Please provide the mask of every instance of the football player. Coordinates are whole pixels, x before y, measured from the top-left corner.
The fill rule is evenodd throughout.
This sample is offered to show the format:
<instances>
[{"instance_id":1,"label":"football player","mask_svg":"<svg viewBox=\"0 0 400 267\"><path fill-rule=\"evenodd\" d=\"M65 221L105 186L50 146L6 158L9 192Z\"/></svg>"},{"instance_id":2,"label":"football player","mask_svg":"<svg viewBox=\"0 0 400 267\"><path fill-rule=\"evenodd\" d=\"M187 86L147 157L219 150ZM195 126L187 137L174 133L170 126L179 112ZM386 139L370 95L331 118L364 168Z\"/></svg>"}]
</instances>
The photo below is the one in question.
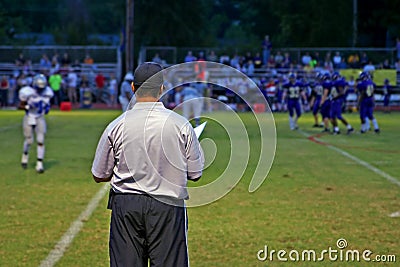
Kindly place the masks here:
<instances>
[{"instance_id":1,"label":"football player","mask_svg":"<svg viewBox=\"0 0 400 267\"><path fill-rule=\"evenodd\" d=\"M361 72L359 77L360 81L357 85L357 89L359 94L357 104L358 102L358 109L360 114L361 126L361 133L364 133L368 131L369 123L367 123L366 118L372 121L374 127L375 133L380 133L380 129L378 123L376 119L373 115L374 105L374 91L376 86L370 78L369 74L366 72Z\"/></svg>"},{"instance_id":2,"label":"football player","mask_svg":"<svg viewBox=\"0 0 400 267\"><path fill-rule=\"evenodd\" d=\"M300 90L305 86L296 80L296 75L294 74L289 74L289 82L283 85L283 100L286 100L289 113L289 121L290 129L293 130L298 129L298 127L297 123L298 119L301 115L300 98L301 96L303 98L305 102L307 102L306 97L303 90ZM295 111L296 112L296 116L297 117L293 118L294 114Z\"/></svg>"},{"instance_id":3,"label":"football player","mask_svg":"<svg viewBox=\"0 0 400 267\"><path fill-rule=\"evenodd\" d=\"M311 97L310 102L310 107L312 107L312 110L314 118L314 123L313 127L321 127L318 121L318 113L320 106L321 99L323 94L322 77L322 73L317 73L315 81L312 85Z\"/></svg>"},{"instance_id":4,"label":"football player","mask_svg":"<svg viewBox=\"0 0 400 267\"><path fill-rule=\"evenodd\" d=\"M337 72L332 73L332 85L330 93L331 103L331 121L334 128L333 134L340 134L337 118L347 127L347 135L354 131L353 127L346 121L342 115L342 107L345 99L347 83L344 78L340 76L341 75Z\"/></svg>"},{"instance_id":5,"label":"football player","mask_svg":"<svg viewBox=\"0 0 400 267\"><path fill-rule=\"evenodd\" d=\"M37 156L36 171L39 173L44 173L43 160L45 152L44 139L46 131L46 123L44 115L48 113L50 109L50 100L54 94L52 90L47 85L47 78L42 74L37 74L32 81L32 86L26 86L20 89L19 94L20 103L19 108L25 110L25 115L23 119L23 129L24 137L23 152L21 162L22 167L26 169L28 165L28 158L29 148L34 140L33 135L36 134L37 148Z\"/></svg>"},{"instance_id":6,"label":"football player","mask_svg":"<svg viewBox=\"0 0 400 267\"><path fill-rule=\"evenodd\" d=\"M324 73L322 77L322 81L323 93L321 99L320 106L320 110L322 117L324 125L324 129L323 132L330 132L329 127L330 115L331 111L331 102L330 98L329 98L332 85L331 81L330 80L330 74L328 73Z\"/></svg>"}]
</instances>

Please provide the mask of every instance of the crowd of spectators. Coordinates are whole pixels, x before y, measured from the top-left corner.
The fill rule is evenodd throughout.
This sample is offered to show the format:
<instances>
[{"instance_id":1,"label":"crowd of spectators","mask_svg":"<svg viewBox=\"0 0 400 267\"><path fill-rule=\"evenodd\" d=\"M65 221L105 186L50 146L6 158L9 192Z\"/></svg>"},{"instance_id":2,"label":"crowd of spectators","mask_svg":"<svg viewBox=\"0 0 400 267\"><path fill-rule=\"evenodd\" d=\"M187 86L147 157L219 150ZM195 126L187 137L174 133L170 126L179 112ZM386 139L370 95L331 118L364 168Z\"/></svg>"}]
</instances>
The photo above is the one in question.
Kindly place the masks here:
<instances>
[{"instance_id":1,"label":"crowd of spectators","mask_svg":"<svg viewBox=\"0 0 400 267\"><path fill-rule=\"evenodd\" d=\"M83 97L90 98L90 103L104 103L111 107L118 105L117 104L118 84L115 73L103 73L100 71L95 71L94 59L87 53L82 60L76 59L72 59L66 51L60 56L57 52L50 57L46 54L42 55L39 61L34 68L31 60L25 57L21 52L15 61L15 67L12 75L3 75L1 79L0 98L2 107L15 107L18 103L18 92L23 87L31 84L33 76L38 73L42 73L47 77L49 86L54 92L54 96L51 103L58 106L65 100L77 105L81 105L83 101ZM91 65L90 71L85 73L82 72L82 64Z\"/></svg>"}]
</instances>

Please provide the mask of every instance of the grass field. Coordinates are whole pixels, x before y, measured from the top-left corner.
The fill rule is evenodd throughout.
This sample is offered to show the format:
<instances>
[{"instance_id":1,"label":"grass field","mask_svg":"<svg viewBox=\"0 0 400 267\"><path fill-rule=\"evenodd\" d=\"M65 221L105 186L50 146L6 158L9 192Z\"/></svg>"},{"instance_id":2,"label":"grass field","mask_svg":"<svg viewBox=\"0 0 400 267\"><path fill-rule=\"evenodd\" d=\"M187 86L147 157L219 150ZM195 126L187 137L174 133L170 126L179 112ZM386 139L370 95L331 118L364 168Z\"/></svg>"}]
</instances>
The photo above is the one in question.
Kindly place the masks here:
<instances>
[{"instance_id":1,"label":"grass field","mask_svg":"<svg viewBox=\"0 0 400 267\"><path fill-rule=\"evenodd\" d=\"M209 205L189 209L189 245L191 266L367 266L400 266L400 218L388 217L392 213L400 211L400 187L365 166L372 166L400 181L400 113L386 114L376 113L382 132L379 136L372 133L334 136L330 135L319 136L319 129L313 129L311 115L306 113L299 121L301 131L289 131L287 114L275 114L277 133L277 147L275 159L267 180L255 193L248 193L250 177L255 166L260 146L254 116L247 114L240 114L249 134L251 151L250 161L243 178L227 196ZM86 207L91 199L102 186L93 182L90 170L97 142L104 128L111 120L120 114L116 111L74 111L65 113L53 111L47 116L48 130L46 141L45 174L37 174L34 170L36 147L31 147L29 170L22 170L20 166L23 138L21 129L22 111L0 111L0 180L3 190L0 195L1 202L0 231L0 266L39 266L70 226ZM108 266L108 239L110 211L106 209L107 197L104 197L89 219L84 221L83 227L56 266ZM260 262L256 254L266 246L271 250L314 250L318 252L331 248L337 250L336 241L341 238L347 239L347 250L372 250L371 260L377 255L396 255L397 263L357 262L350 263L329 260L328 255L321 262L279 262L275 253L273 261ZM212 138L218 149L214 163L204 171L202 185L210 182L223 171L229 151L226 134L218 124L210 122L201 138ZM359 128L359 122L356 114L346 114L354 127ZM332 146L353 155L358 162L334 150ZM222 113L215 116L229 125L229 119ZM319 143L310 141L305 134L318 136Z\"/></svg>"}]
</instances>

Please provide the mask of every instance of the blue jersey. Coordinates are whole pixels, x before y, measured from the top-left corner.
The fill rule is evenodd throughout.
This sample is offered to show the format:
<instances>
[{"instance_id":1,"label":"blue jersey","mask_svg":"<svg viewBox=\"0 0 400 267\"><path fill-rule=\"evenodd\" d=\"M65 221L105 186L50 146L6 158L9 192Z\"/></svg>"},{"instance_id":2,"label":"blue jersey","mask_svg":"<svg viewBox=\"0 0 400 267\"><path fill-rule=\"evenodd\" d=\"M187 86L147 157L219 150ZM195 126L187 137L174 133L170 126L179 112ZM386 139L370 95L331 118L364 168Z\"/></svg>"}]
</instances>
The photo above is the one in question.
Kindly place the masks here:
<instances>
[{"instance_id":1,"label":"blue jersey","mask_svg":"<svg viewBox=\"0 0 400 267\"><path fill-rule=\"evenodd\" d=\"M323 91L323 95L326 89L327 91L328 89L328 98L325 100L329 100L329 98L332 86L332 82L328 81L326 81L322 83Z\"/></svg>"},{"instance_id":2,"label":"blue jersey","mask_svg":"<svg viewBox=\"0 0 400 267\"><path fill-rule=\"evenodd\" d=\"M357 89L360 95L363 99L367 99L371 98L372 99L374 95L374 91L376 87L376 85L370 80L364 80L366 81L362 81L357 85Z\"/></svg>"},{"instance_id":3,"label":"blue jersey","mask_svg":"<svg viewBox=\"0 0 400 267\"><path fill-rule=\"evenodd\" d=\"M341 98L345 96L345 89L347 85L347 82L343 79L338 79L340 80L333 81L332 84L331 90L329 95L331 99L336 99Z\"/></svg>"},{"instance_id":4,"label":"blue jersey","mask_svg":"<svg viewBox=\"0 0 400 267\"><path fill-rule=\"evenodd\" d=\"M289 82L283 85L283 89L286 91L288 99L299 99L301 90L305 86L301 83L299 82L291 83L293 82Z\"/></svg>"},{"instance_id":5,"label":"blue jersey","mask_svg":"<svg viewBox=\"0 0 400 267\"><path fill-rule=\"evenodd\" d=\"M323 93L323 87L322 83L318 82L317 82L313 84L312 89L313 89L312 92L312 97L313 95L316 99L320 99L322 97Z\"/></svg>"}]
</instances>

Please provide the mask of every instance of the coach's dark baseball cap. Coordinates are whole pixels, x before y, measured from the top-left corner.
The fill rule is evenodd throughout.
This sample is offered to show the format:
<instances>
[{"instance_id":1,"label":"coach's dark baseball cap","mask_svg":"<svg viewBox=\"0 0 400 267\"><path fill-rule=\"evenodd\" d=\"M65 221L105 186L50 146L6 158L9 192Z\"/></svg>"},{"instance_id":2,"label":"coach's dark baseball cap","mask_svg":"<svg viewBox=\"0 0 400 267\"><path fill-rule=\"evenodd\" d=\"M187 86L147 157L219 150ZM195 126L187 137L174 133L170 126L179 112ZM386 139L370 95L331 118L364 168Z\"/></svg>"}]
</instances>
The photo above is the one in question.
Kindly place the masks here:
<instances>
[{"instance_id":1,"label":"coach's dark baseball cap","mask_svg":"<svg viewBox=\"0 0 400 267\"><path fill-rule=\"evenodd\" d=\"M143 84L146 82L146 87L160 86L163 84L163 80L162 67L160 64L153 62L146 62L144 63L143 63L137 67L134 73L134 78L133 82L136 89L137 89Z\"/></svg>"}]
</instances>

